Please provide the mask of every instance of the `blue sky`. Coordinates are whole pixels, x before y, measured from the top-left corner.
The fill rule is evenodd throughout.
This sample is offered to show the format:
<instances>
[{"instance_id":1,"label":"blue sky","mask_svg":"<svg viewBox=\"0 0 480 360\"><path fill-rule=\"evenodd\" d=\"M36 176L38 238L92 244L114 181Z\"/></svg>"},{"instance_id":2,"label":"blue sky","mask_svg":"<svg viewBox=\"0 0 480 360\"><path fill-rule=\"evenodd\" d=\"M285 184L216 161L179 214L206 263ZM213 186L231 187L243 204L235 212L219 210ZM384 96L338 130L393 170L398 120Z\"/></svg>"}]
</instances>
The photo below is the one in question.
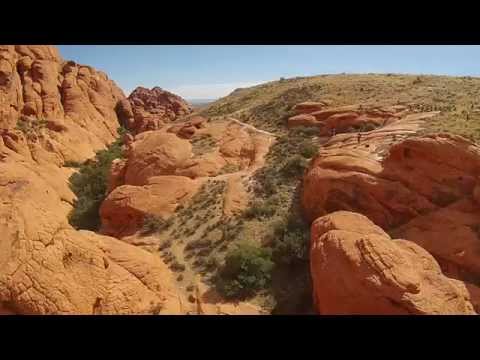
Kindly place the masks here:
<instances>
[{"instance_id":1,"label":"blue sky","mask_svg":"<svg viewBox=\"0 0 480 360\"><path fill-rule=\"evenodd\" d=\"M151 87L158 86L188 99L209 98L217 98L226 95L238 87L245 87L268 81L298 76L341 73L403 73L420 74L465 75L476 76L480 75L480 46L388 46L384 45L372 46L361 45L349 46L328 46L324 45L308 46L276 46L268 45L246 46L233 45L229 46L182 45L174 46L152 45L125 46L111 45L61 45L60 51L64 59L92 66L105 72L128 94L137 86Z\"/></svg>"}]
</instances>

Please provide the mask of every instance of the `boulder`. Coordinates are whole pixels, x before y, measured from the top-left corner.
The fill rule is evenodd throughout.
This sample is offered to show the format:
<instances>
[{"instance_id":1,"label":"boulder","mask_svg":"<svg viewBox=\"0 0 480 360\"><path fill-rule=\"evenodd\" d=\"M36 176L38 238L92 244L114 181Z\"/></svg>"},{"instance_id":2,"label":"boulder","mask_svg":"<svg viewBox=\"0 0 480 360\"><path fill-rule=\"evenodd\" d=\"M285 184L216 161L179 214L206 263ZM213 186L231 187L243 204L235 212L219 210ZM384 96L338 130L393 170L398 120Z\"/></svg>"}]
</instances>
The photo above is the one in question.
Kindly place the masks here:
<instances>
[{"instance_id":1,"label":"boulder","mask_svg":"<svg viewBox=\"0 0 480 360\"><path fill-rule=\"evenodd\" d=\"M375 225L365 216L355 213L339 211L317 219L312 225L311 242L311 269L314 292L314 300L317 311L321 314L376 315L426 315L441 314L460 315L475 314L468 290L462 282L444 276L438 264L430 254L415 243L405 240L392 240L382 229Z\"/></svg>"}]
</instances>

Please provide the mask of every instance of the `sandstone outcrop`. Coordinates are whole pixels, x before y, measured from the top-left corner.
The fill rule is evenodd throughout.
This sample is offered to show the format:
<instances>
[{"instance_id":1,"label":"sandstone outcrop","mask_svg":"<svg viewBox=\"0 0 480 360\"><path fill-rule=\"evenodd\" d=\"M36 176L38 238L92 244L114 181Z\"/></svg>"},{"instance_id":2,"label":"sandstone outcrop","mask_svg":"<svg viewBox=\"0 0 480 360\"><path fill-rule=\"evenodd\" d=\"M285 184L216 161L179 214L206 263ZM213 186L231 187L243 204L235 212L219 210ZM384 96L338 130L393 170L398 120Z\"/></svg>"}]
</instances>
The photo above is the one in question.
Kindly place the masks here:
<instances>
[{"instance_id":1,"label":"sandstone outcrop","mask_svg":"<svg viewBox=\"0 0 480 360\"><path fill-rule=\"evenodd\" d=\"M303 102L298 104L294 106L292 110L296 113L299 114L307 114L322 110L329 105L328 104L328 103L324 101L315 102L313 101L306 101L308 102Z\"/></svg>"},{"instance_id":2,"label":"sandstone outcrop","mask_svg":"<svg viewBox=\"0 0 480 360\"><path fill-rule=\"evenodd\" d=\"M153 130L157 130L170 123L178 117L187 115L192 112L191 106L184 100L180 97L156 86L152 90L142 87L138 87L129 95L128 99L131 105L133 120L130 116L129 105L123 104L122 108L131 130L136 134L146 131Z\"/></svg>"},{"instance_id":3,"label":"sandstone outcrop","mask_svg":"<svg viewBox=\"0 0 480 360\"><path fill-rule=\"evenodd\" d=\"M401 106L394 106L386 108L379 108L368 105L351 105L324 109L325 106L314 105L309 103L302 103L293 108L298 114L288 119L288 128L300 126L320 127L320 135L325 136L329 135L334 131L338 133L350 132L352 129L363 130L372 130L377 127L386 125L398 119L406 113L406 108ZM312 110L316 107L321 110Z\"/></svg>"},{"instance_id":4,"label":"sandstone outcrop","mask_svg":"<svg viewBox=\"0 0 480 360\"><path fill-rule=\"evenodd\" d=\"M100 209L100 215L102 219L102 226L101 233L119 238L134 234L142 225L147 215L153 215L161 219L166 220L174 213L177 206L186 202L198 189L201 183L187 177L179 176L156 176L148 179L146 184L142 186L123 185L118 187L105 199Z\"/></svg>"},{"instance_id":5,"label":"sandstone outcrop","mask_svg":"<svg viewBox=\"0 0 480 360\"><path fill-rule=\"evenodd\" d=\"M66 221L73 195L67 187L67 179L58 167L43 168L14 154L0 163L0 195L3 201L0 205L0 230L2 234L0 245L0 306L12 313L25 314L103 314L160 313L179 314L184 312L181 299L175 291L168 269L159 258L145 251L112 238L85 231L76 231Z\"/></svg>"},{"instance_id":6,"label":"sandstone outcrop","mask_svg":"<svg viewBox=\"0 0 480 360\"><path fill-rule=\"evenodd\" d=\"M376 315L387 314L391 315L438 314L475 314L468 290L462 282L444 276L438 264L430 254L415 243L405 240L393 240L379 227L362 215L350 212L338 211L317 219L312 225L311 242L311 270L313 282L315 307L320 314L363 314Z\"/></svg>"},{"instance_id":7,"label":"sandstone outcrop","mask_svg":"<svg viewBox=\"0 0 480 360\"><path fill-rule=\"evenodd\" d=\"M435 113L409 115L381 129L362 134L360 142L355 134L344 134L335 136L320 150L319 154L312 162L304 178L302 202L307 218L312 221L322 216L342 210L363 214L394 237L404 239L419 245L435 258L445 275L460 280L472 293L473 302L478 312L478 289L480 274L479 261L480 245L480 205L478 201L478 181L480 173L480 148L466 139L448 134L415 135L422 123Z\"/></svg>"},{"instance_id":8,"label":"sandstone outcrop","mask_svg":"<svg viewBox=\"0 0 480 360\"><path fill-rule=\"evenodd\" d=\"M203 128L208 120L206 118L197 115L191 117L187 120L169 127L167 131L174 133L178 136L185 139L189 139L193 137L197 130Z\"/></svg>"},{"instance_id":9,"label":"sandstone outcrop","mask_svg":"<svg viewBox=\"0 0 480 360\"><path fill-rule=\"evenodd\" d=\"M90 67L63 60L54 46L2 45L0 49L0 131L5 145L14 151L36 161L43 160L60 164L67 160L81 162L95 155L94 151L104 148L106 144L113 142L117 135L118 118L115 110L118 102L125 98L124 94L105 74Z\"/></svg>"},{"instance_id":10,"label":"sandstone outcrop","mask_svg":"<svg viewBox=\"0 0 480 360\"><path fill-rule=\"evenodd\" d=\"M455 140L448 136L435 136L414 137L403 142L401 141L415 133L423 116L416 115L363 135L359 143L356 134L345 134L337 135L322 148L312 162L304 179L302 201L307 218L312 221L318 217L337 210L347 210L362 213L378 225L385 229L390 229L406 222L421 214L425 214L444 205L446 197L451 196L450 201L458 199L472 191L471 176L467 176L468 169L457 171L452 168L453 163L446 157L443 163L436 160L441 153L456 150L458 155L464 151L468 154L470 145L462 141ZM427 151L426 143L432 145L432 149ZM422 115L427 117L432 114Z\"/></svg>"},{"instance_id":11,"label":"sandstone outcrop","mask_svg":"<svg viewBox=\"0 0 480 360\"><path fill-rule=\"evenodd\" d=\"M192 147L189 141L181 139L172 133L157 131L147 131L136 136L128 155L125 173L125 184L132 185L142 185L146 184L148 179L154 176L165 175L174 175L179 168L183 168L192 156Z\"/></svg>"}]
</instances>

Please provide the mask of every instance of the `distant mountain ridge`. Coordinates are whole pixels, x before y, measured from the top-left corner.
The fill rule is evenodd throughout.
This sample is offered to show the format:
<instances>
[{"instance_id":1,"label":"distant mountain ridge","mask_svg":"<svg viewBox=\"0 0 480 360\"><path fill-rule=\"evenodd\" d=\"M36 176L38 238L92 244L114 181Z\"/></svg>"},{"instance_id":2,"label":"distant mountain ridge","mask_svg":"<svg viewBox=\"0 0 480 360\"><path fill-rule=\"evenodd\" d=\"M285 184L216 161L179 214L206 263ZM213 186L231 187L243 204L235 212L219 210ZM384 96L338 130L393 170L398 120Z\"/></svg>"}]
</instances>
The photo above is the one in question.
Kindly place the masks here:
<instances>
[{"instance_id":1,"label":"distant mountain ridge","mask_svg":"<svg viewBox=\"0 0 480 360\"><path fill-rule=\"evenodd\" d=\"M186 99L187 102L191 104L191 105L196 107L201 106L203 106L211 103L219 99Z\"/></svg>"}]
</instances>

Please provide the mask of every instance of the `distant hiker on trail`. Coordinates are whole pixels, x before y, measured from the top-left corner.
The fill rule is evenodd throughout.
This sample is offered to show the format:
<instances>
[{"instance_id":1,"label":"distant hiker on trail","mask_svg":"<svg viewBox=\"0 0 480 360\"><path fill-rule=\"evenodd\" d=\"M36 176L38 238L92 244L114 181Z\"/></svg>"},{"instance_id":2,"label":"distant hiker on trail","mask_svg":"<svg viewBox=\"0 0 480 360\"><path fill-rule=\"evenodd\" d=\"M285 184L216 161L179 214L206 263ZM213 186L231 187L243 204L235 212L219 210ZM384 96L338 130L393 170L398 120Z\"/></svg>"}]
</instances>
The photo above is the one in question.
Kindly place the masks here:
<instances>
[{"instance_id":1,"label":"distant hiker on trail","mask_svg":"<svg viewBox=\"0 0 480 360\"><path fill-rule=\"evenodd\" d=\"M361 137L361 133L358 133L357 136L357 143L360 143Z\"/></svg>"}]
</instances>

